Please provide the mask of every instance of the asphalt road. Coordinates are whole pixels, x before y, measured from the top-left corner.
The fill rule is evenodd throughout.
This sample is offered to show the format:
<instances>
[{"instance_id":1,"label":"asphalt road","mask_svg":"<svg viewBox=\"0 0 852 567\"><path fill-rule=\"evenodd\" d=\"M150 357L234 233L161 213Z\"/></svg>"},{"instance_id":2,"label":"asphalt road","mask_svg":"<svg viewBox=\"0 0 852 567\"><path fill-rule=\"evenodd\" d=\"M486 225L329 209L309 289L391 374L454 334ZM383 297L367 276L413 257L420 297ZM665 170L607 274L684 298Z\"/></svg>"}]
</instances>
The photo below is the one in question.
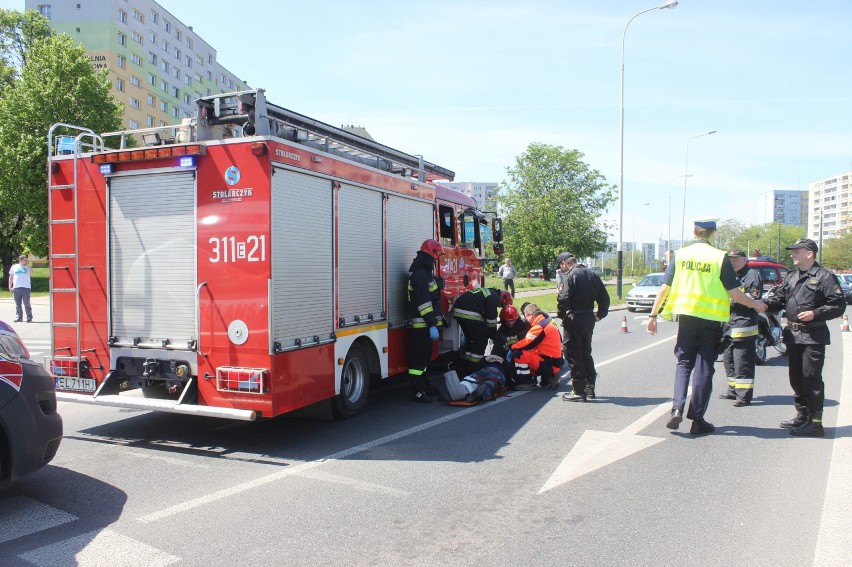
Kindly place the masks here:
<instances>
[{"instance_id":1,"label":"asphalt road","mask_svg":"<svg viewBox=\"0 0 852 567\"><path fill-rule=\"evenodd\" d=\"M0 487L0 564L5 565L493 565L746 565L753 566L850 565L852 462L852 333L841 333L834 321L825 370L827 389L825 439L797 439L776 425L793 414L784 358L773 351L767 366L758 367L755 403L735 409L729 401L713 399L706 418L717 426L717 434L698 437L665 428L673 381L675 325L662 322L657 337L645 334L640 317L618 311L598 325L594 346L600 374L598 400L583 405L561 401L561 391L519 392L473 408L411 404L406 384L396 381L374 387L366 412L346 422L287 418L249 423L61 403L66 435L53 463L27 479ZM34 355L46 351L47 324L33 323L20 328ZM720 392L725 382L723 370L716 375L715 389ZM623 315L628 315L629 334L619 333Z\"/></svg>"}]
</instances>

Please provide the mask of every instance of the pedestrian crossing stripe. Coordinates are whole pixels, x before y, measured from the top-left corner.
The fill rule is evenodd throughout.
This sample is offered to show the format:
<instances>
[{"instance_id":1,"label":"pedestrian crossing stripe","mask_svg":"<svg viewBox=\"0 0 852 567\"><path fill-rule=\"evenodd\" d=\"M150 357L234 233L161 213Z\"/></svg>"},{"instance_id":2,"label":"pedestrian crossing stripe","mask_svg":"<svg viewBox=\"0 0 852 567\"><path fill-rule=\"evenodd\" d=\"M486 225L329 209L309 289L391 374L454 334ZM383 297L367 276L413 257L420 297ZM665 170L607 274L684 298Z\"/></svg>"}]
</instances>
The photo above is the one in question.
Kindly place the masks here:
<instances>
[{"instance_id":1,"label":"pedestrian crossing stripe","mask_svg":"<svg viewBox=\"0 0 852 567\"><path fill-rule=\"evenodd\" d=\"M69 559L73 557L75 565L83 565L91 567L106 567L146 565L152 567L160 567L179 562L180 558L109 529L93 531L38 548L20 555L19 558L39 566L51 566L69 563Z\"/></svg>"},{"instance_id":2,"label":"pedestrian crossing stripe","mask_svg":"<svg viewBox=\"0 0 852 567\"><path fill-rule=\"evenodd\" d=\"M5 500L0 500L0 544L76 520L77 517L37 501L24 496L20 496Z\"/></svg>"}]
</instances>

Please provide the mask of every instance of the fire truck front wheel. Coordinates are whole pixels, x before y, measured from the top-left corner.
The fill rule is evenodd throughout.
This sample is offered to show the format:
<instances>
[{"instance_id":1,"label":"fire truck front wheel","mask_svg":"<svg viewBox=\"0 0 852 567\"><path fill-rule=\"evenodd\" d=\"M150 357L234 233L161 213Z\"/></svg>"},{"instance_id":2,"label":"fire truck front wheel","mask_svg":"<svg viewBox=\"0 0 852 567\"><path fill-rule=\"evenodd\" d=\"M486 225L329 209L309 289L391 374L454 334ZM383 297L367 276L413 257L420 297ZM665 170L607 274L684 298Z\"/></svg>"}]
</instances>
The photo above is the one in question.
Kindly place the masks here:
<instances>
[{"instance_id":1,"label":"fire truck front wheel","mask_svg":"<svg viewBox=\"0 0 852 567\"><path fill-rule=\"evenodd\" d=\"M333 409L336 417L341 418L349 418L360 412L366 404L369 391L370 377L368 354L364 347L358 344L353 344L345 359L341 375L340 393L334 399Z\"/></svg>"}]
</instances>

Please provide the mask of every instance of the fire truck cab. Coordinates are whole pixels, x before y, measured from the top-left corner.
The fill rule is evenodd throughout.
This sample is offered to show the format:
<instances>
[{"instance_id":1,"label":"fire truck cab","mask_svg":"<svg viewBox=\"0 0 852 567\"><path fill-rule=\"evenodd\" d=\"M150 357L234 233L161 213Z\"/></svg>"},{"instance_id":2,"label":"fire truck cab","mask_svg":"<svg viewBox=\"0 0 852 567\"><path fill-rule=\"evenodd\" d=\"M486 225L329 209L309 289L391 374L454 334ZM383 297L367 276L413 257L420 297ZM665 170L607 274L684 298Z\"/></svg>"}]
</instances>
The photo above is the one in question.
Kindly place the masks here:
<instances>
[{"instance_id":1,"label":"fire truck cab","mask_svg":"<svg viewBox=\"0 0 852 567\"><path fill-rule=\"evenodd\" d=\"M198 98L197 116L178 126L99 134L77 126L56 123L50 130L48 172L52 354L45 362L55 379L60 400L249 420L274 416L330 399L336 416L355 416L366 404L371 377L388 377L407 370L408 328L406 304L408 268L423 239L438 238L445 250L436 272L443 278L442 309L447 314L455 297L482 283L486 239L500 252L501 220L478 210L474 200L437 182L454 179L453 171L267 102L262 89ZM462 337L453 321L437 345L440 352L458 350Z\"/></svg>"}]
</instances>

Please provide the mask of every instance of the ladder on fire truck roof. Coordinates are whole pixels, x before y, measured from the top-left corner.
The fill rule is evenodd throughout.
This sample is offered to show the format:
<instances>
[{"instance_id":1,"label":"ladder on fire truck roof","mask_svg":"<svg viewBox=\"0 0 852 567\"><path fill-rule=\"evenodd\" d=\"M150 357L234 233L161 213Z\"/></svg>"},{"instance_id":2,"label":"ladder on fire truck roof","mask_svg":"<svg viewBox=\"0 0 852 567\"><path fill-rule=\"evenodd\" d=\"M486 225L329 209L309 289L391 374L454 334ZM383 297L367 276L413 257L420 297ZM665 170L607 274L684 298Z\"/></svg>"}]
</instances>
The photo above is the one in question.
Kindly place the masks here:
<instances>
[{"instance_id":1,"label":"ladder on fire truck roof","mask_svg":"<svg viewBox=\"0 0 852 567\"><path fill-rule=\"evenodd\" d=\"M50 276L50 300L51 342L53 349L50 357L54 365L51 373L65 362L73 363L63 367L76 368L79 375L85 358L81 350L81 343L79 275L81 270L94 270L94 266L79 266L79 234L77 193L79 169L79 160L83 151L103 151L104 147L102 138L89 129L63 123L56 123L48 131L48 226L50 247L48 264L50 272L67 270L72 287L59 288L55 287L55 278ZM57 155L73 155L73 183L54 185L54 160ZM68 294L75 294L75 320L56 322L54 312L57 294ZM53 192L71 190L73 216L65 218L54 218ZM62 254L54 252L59 246L53 229L63 225L73 225L73 242L69 248L65 242ZM56 347L54 332L56 327L71 327L75 329L76 345ZM72 260L74 269L66 265L57 265L56 260ZM57 356L57 352L68 350L68 356ZM73 134L56 134L56 129Z\"/></svg>"},{"instance_id":2,"label":"ladder on fire truck roof","mask_svg":"<svg viewBox=\"0 0 852 567\"><path fill-rule=\"evenodd\" d=\"M198 111L196 122L198 140L214 139L216 134L213 128L219 125L234 125L242 127L244 135L277 136L299 144L314 148L406 177L413 176L422 181L454 180L455 172L424 160L422 156L408 154L345 130L267 102L263 88L208 96L197 99Z\"/></svg>"}]
</instances>

